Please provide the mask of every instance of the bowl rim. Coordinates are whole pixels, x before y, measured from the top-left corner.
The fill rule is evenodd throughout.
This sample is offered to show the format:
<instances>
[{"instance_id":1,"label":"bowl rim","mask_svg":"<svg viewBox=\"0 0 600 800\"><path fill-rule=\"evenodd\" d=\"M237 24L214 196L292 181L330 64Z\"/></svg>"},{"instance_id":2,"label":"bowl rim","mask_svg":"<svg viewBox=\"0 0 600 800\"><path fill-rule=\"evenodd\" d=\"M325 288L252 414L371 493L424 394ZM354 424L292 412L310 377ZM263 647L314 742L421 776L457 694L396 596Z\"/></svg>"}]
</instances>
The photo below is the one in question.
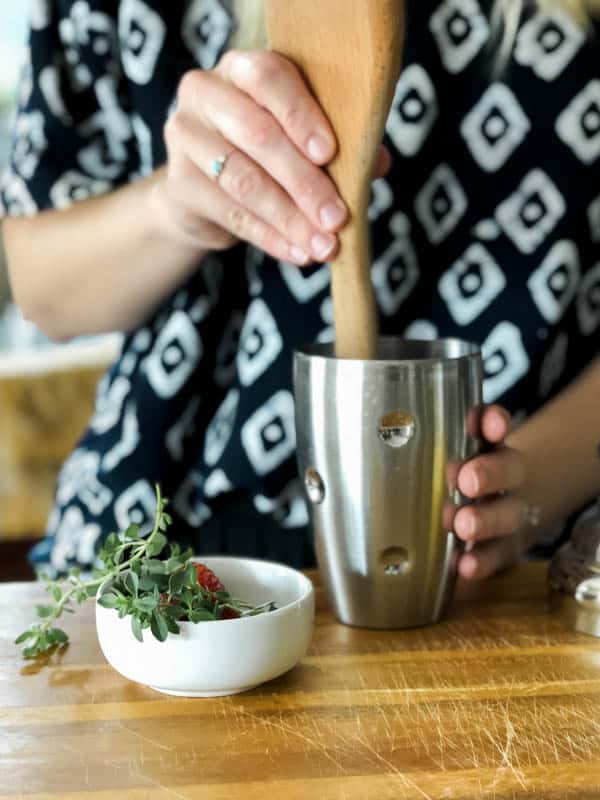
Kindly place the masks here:
<instances>
[{"instance_id":1,"label":"bowl rim","mask_svg":"<svg viewBox=\"0 0 600 800\"><path fill-rule=\"evenodd\" d=\"M301 571L284 563L252 557L216 554L193 555L190 560L196 563L205 563L205 560L218 560L274 567L285 570L301 579L302 591L301 595L294 600L265 614L222 620L206 620L202 622L202 626L212 626L216 624L222 625L227 623L264 624L264 619L278 617L299 606L315 594L314 586L310 578ZM99 585L95 598L96 613L112 611L116 613L116 609L107 609L99 605L98 600L105 588L109 579L107 578ZM178 621L178 624L195 629L201 624L188 621ZM124 622L126 618L121 619L117 617L117 621Z\"/></svg>"}]
</instances>

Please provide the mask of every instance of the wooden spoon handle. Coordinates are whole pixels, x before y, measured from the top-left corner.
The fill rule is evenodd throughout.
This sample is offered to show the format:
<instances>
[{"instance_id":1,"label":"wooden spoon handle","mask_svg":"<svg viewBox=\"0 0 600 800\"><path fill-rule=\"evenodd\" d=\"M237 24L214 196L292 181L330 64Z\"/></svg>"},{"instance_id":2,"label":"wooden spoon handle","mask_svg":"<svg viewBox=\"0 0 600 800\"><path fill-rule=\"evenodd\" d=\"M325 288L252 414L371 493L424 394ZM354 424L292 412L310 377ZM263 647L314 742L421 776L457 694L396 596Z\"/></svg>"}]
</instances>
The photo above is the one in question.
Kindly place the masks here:
<instances>
[{"instance_id":1,"label":"wooden spoon handle","mask_svg":"<svg viewBox=\"0 0 600 800\"><path fill-rule=\"evenodd\" d=\"M338 138L339 152L329 171L350 211L351 219L341 236L341 250L332 264L332 289L336 338L336 354L341 357L367 359L376 355L377 325L376 305L371 280L368 211L372 178L401 65L404 28L404 0L266 0L267 23L271 48L289 58L300 67L331 122Z\"/></svg>"}]
</instances>

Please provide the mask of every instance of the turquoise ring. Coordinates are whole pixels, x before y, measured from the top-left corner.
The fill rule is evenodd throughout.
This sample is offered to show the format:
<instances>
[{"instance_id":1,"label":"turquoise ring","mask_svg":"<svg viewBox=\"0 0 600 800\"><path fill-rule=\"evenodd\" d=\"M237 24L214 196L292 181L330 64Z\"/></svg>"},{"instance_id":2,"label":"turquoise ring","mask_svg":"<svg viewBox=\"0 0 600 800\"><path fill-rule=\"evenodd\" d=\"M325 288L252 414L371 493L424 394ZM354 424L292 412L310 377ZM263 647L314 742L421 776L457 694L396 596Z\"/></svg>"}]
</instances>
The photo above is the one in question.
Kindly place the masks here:
<instances>
[{"instance_id":1,"label":"turquoise ring","mask_svg":"<svg viewBox=\"0 0 600 800\"><path fill-rule=\"evenodd\" d=\"M211 174L215 181L218 181L225 167L228 157L227 155L223 155L214 159L211 166Z\"/></svg>"}]
</instances>

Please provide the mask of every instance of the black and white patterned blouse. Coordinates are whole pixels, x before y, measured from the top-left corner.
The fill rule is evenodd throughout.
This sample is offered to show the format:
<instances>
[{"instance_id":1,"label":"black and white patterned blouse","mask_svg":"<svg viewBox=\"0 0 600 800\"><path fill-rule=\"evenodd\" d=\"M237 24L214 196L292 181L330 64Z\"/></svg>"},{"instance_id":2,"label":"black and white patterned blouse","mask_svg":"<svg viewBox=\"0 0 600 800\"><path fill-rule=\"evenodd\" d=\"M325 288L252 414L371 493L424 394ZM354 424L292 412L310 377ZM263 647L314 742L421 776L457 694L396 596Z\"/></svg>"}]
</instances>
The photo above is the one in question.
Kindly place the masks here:
<instances>
[{"instance_id":1,"label":"black and white patterned blouse","mask_svg":"<svg viewBox=\"0 0 600 800\"><path fill-rule=\"evenodd\" d=\"M473 0L410 0L406 56L388 125L388 144L395 158L392 173L375 185L371 211L374 245L373 278L384 332L424 337L453 335L481 342L485 354L485 399L504 403L511 411L530 413L569 382L598 351L600 314L600 64L597 46L564 13L542 14L530 6L523 19L511 61L502 73L493 70L490 4ZM296 471L291 368L292 348L308 340L331 338L332 311L327 265L305 270L276 262L247 246L204 259L195 276L124 342L122 354L99 385L95 412L87 431L61 473L47 539L37 546L33 559L60 569L75 561L88 565L102 536L133 521L147 523L154 509L153 483L159 481L172 501L177 537L200 542L212 519L226 511L232 498L243 497L266 522L275 520L282 537L306 529L307 513ZM182 73L192 67L211 68L227 45L236 24L226 0L36 0L31 17L31 67L24 72L11 163L0 184L0 201L5 214L21 215L52 207L62 208L148 174L166 160L162 132Z\"/></svg>"}]
</instances>

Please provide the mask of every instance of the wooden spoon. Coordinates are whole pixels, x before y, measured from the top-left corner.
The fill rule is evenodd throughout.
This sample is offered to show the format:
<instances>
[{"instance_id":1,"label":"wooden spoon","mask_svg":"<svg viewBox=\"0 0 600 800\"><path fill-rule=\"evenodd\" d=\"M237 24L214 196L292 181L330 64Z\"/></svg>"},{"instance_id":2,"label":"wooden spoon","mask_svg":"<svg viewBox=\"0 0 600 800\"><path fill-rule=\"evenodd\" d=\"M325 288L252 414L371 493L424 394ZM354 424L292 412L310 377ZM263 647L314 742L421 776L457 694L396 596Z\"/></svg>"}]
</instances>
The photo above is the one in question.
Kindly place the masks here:
<instances>
[{"instance_id":1,"label":"wooden spoon","mask_svg":"<svg viewBox=\"0 0 600 800\"><path fill-rule=\"evenodd\" d=\"M340 253L332 264L332 287L336 340L336 356L346 358L368 359L376 355L377 329L376 305L371 281L368 212L371 185L377 158L400 70L404 29L404 0L266 0L267 24L271 49L287 57L300 67L333 126L338 138L339 152L329 171L350 211L352 219L342 233Z\"/></svg>"}]
</instances>

